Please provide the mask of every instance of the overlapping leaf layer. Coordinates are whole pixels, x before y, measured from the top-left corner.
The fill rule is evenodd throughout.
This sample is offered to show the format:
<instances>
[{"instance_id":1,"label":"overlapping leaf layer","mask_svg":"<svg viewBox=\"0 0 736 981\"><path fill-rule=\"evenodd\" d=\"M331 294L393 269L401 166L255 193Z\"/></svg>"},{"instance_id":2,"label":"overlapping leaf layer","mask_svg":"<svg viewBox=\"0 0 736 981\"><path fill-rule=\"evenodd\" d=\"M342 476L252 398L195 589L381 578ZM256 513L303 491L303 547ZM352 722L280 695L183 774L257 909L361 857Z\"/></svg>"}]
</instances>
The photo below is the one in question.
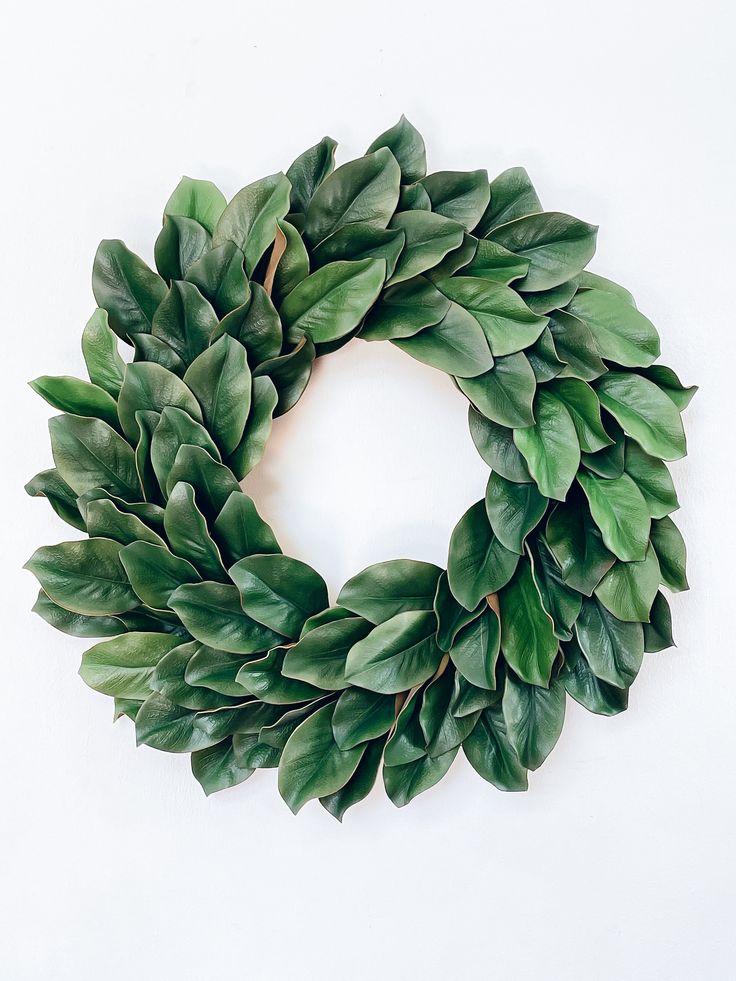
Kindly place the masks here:
<instances>
[{"instance_id":1,"label":"overlapping leaf layer","mask_svg":"<svg viewBox=\"0 0 736 981\"><path fill-rule=\"evenodd\" d=\"M564 214L544 211L524 169L512 168L490 182L485 171L426 173L425 147L419 133L403 118L357 159L334 169L335 143L326 137L281 173L244 187L229 203L210 182L184 178L170 197L154 251L157 273L118 241L103 241L94 260L93 289L98 305L81 338L89 380L43 376L32 385L60 414L49 422L54 466L30 480L27 491L47 498L60 517L88 537L38 549L27 565L42 584L35 610L53 626L77 637L104 638L84 654L80 673L89 686L114 698L116 714L134 719L138 743L190 755L194 774L207 794L240 783L261 767L279 767L279 791L293 811L315 797L337 818L368 794L381 767L389 798L400 807L441 779L461 748L479 774L502 790L520 790L553 748L563 725L567 694L599 715L621 712L645 654L672 646L670 611L662 589L686 589L684 543L670 515L679 505L666 463L686 454L681 414L695 391L658 363L658 333L625 289L585 269L594 252L597 228ZM468 401L471 436L490 472L486 495L462 516L451 536L447 568L400 558L372 566L350 579L331 606L323 578L307 564L282 554L277 539L239 483L264 452L273 419L297 404L317 359L355 337L390 341L413 358L449 374ZM118 353L119 340L133 348L129 361Z\"/></svg>"}]
</instances>

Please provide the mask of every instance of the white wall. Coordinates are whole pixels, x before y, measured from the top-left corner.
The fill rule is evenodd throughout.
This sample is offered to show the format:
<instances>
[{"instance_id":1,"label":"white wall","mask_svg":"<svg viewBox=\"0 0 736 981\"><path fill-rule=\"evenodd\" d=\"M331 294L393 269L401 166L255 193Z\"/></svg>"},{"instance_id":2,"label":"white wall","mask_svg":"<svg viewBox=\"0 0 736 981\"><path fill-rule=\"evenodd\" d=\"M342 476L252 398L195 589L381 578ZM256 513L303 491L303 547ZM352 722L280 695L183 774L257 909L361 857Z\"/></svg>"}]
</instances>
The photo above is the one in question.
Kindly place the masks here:
<instances>
[{"instance_id":1,"label":"white wall","mask_svg":"<svg viewBox=\"0 0 736 981\"><path fill-rule=\"evenodd\" d=\"M349 3L37 2L6 10L2 60L2 388L2 771L0 817L0 975L10 981L119 981L129 978L375 979L491 977L520 981L682 981L733 978L734 784L734 364L734 19L729 2L607 2ZM277 795L272 771L207 801L189 774L187 760L135 747L130 724L111 725L111 702L85 688L75 671L85 643L55 633L30 613L36 583L18 568L36 546L65 538L66 530L43 503L25 498L21 484L50 461L44 404L23 385L36 374L80 372L79 336L92 307L90 267L98 239L118 236L150 258L162 204L182 173L214 179L228 192L280 168L326 132L341 140L343 159L358 153L403 111L424 131L434 169L527 165L546 205L601 224L596 269L628 285L661 330L665 361L702 389L686 417L691 454L675 468L683 508L679 518L690 547L691 593L674 598L677 651L647 657L627 714L609 721L571 707L560 744L525 795L503 795L481 781L460 758L442 784L399 812L377 791L340 826L315 804L294 818ZM465 507L481 495L484 473L466 431L464 402L445 378L387 346L355 342L320 365L302 404L277 425L267 457L248 485L290 549L322 569L332 588L370 561L398 555L444 560L450 529Z\"/></svg>"}]
</instances>

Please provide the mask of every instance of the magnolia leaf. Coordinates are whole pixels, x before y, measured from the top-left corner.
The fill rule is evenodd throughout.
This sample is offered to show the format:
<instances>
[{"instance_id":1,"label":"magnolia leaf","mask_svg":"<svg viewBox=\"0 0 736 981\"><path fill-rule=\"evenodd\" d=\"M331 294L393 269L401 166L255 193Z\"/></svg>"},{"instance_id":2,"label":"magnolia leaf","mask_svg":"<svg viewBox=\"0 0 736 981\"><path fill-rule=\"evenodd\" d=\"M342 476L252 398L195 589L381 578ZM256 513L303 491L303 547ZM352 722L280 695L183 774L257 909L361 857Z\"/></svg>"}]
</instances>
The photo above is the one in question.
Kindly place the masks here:
<instances>
[{"instance_id":1,"label":"magnolia leaf","mask_svg":"<svg viewBox=\"0 0 736 981\"><path fill-rule=\"evenodd\" d=\"M506 286L525 275L529 267L529 260L516 255L497 243L482 239L478 241L473 255L468 262L460 267L462 277L471 278L478 278ZM521 308L515 303L515 312L518 313Z\"/></svg>"},{"instance_id":2,"label":"magnolia leaf","mask_svg":"<svg viewBox=\"0 0 736 981\"><path fill-rule=\"evenodd\" d=\"M336 793L349 781L356 769L364 750L363 745L342 751L335 741L332 724L336 704L330 703L317 710L296 728L286 744L279 767L278 785L280 794L293 812L297 813L307 801Z\"/></svg>"},{"instance_id":3,"label":"magnolia leaf","mask_svg":"<svg viewBox=\"0 0 736 981\"><path fill-rule=\"evenodd\" d=\"M354 644L348 653L345 676L349 683L381 694L395 694L422 683L434 673L440 661L442 652L437 646L435 638L436 620L432 612L416 611L406 611L398 614L377 626L363 639Z\"/></svg>"},{"instance_id":4,"label":"magnolia leaf","mask_svg":"<svg viewBox=\"0 0 736 981\"><path fill-rule=\"evenodd\" d=\"M461 390L483 415L499 424L511 428L531 426L534 422L533 403L536 381L532 368L522 352L497 359L493 368L481 375L473 378L458 378L457 383Z\"/></svg>"},{"instance_id":5,"label":"magnolia leaf","mask_svg":"<svg viewBox=\"0 0 736 981\"><path fill-rule=\"evenodd\" d=\"M139 603L120 560L121 544L105 538L92 538L38 548L24 566L35 575L44 591L53 601L71 612L93 616L121 614L134 609Z\"/></svg>"},{"instance_id":6,"label":"magnolia leaf","mask_svg":"<svg viewBox=\"0 0 736 981\"><path fill-rule=\"evenodd\" d=\"M661 582L671 590L677 592L689 589L686 573L686 547L680 531L670 517L664 517L658 520L653 520L651 526L651 543L656 554L661 572Z\"/></svg>"},{"instance_id":7,"label":"magnolia leaf","mask_svg":"<svg viewBox=\"0 0 736 981\"><path fill-rule=\"evenodd\" d=\"M464 514L453 531L449 545L448 574L449 584L453 594L466 609L473 610L484 597L497 591L509 581L517 565L518 555L504 547L494 534L488 519L484 501L479 501Z\"/></svg>"},{"instance_id":8,"label":"magnolia leaf","mask_svg":"<svg viewBox=\"0 0 736 981\"><path fill-rule=\"evenodd\" d=\"M275 238L278 220L285 217L289 209L291 186L289 180L282 172L261 179L241 189L228 204L220 216L213 234L213 246L217 247L229 242L238 247L245 257L245 270L248 276L252 275L259 261Z\"/></svg>"},{"instance_id":9,"label":"magnolia leaf","mask_svg":"<svg viewBox=\"0 0 736 981\"><path fill-rule=\"evenodd\" d=\"M503 546L511 551L522 554L525 539L542 518L547 508L548 499L539 493L534 483L515 483L507 480L493 471L487 484L485 500L486 511L492 530Z\"/></svg>"},{"instance_id":10,"label":"magnolia leaf","mask_svg":"<svg viewBox=\"0 0 736 981\"><path fill-rule=\"evenodd\" d=\"M596 677L582 653L577 642L574 638L570 643L564 645L565 662L560 677L567 692L590 712L606 716L612 716L625 711L628 706L628 689L615 687Z\"/></svg>"},{"instance_id":11,"label":"magnolia leaf","mask_svg":"<svg viewBox=\"0 0 736 981\"><path fill-rule=\"evenodd\" d=\"M162 545L157 545L142 541L137 541L125 546L121 554L120 558L133 589L143 603L155 610L168 610L171 595L181 584L198 582L202 578L191 563L175 555Z\"/></svg>"},{"instance_id":12,"label":"magnolia leaf","mask_svg":"<svg viewBox=\"0 0 736 981\"><path fill-rule=\"evenodd\" d=\"M458 752L456 748L440 756L433 758L426 756L410 763L394 766L384 766L383 775L385 789L392 802L398 807L403 807L420 794L437 784L448 771Z\"/></svg>"},{"instance_id":13,"label":"magnolia leaf","mask_svg":"<svg viewBox=\"0 0 736 981\"><path fill-rule=\"evenodd\" d=\"M650 610L660 582L660 569L655 550L650 544L643 560L636 562L616 562L603 578L594 591L596 596L606 609L621 621L648 622Z\"/></svg>"},{"instance_id":14,"label":"magnolia leaf","mask_svg":"<svg viewBox=\"0 0 736 981\"><path fill-rule=\"evenodd\" d=\"M679 503L671 476L665 463L657 458L648 454L636 443L631 440L625 440L625 470L637 485L645 500L652 518L662 518L679 508Z\"/></svg>"},{"instance_id":15,"label":"magnolia leaf","mask_svg":"<svg viewBox=\"0 0 736 981\"><path fill-rule=\"evenodd\" d=\"M644 648L642 624L633 622L628 623L617 620L598 600L584 600L575 628L578 643L593 673L602 681L619 688L628 688L634 681L642 663Z\"/></svg>"},{"instance_id":16,"label":"magnolia leaf","mask_svg":"<svg viewBox=\"0 0 736 981\"><path fill-rule=\"evenodd\" d=\"M120 509L113 500L103 499L89 501L86 510L87 531L91 538L109 538L126 545L136 541L148 542L155 545L166 546L160 535L134 514L127 513Z\"/></svg>"},{"instance_id":17,"label":"magnolia leaf","mask_svg":"<svg viewBox=\"0 0 736 981\"><path fill-rule=\"evenodd\" d=\"M208 347L213 332L217 326L217 316L211 305L191 282L173 281L168 293L158 308L153 318L152 335L167 344L184 364L188 365Z\"/></svg>"},{"instance_id":18,"label":"magnolia leaf","mask_svg":"<svg viewBox=\"0 0 736 981\"><path fill-rule=\"evenodd\" d=\"M549 613L545 610L539 590L532 574L532 567L530 561L521 561L510 583L499 592L501 631L501 647L506 661L521 679L529 684L549 687L552 666L557 655L559 642L554 632L554 625Z\"/></svg>"},{"instance_id":19,"label":"magnolia leaf","mask_svg":"<svg viewBox=\"0 0 736 981\"><path fill-rule=\"evenodd\" d=\"M338 597L338 604L377 625L390 619L399 613L412 610L432 610L434 598L441 571L435 564L411 560L399 559L375 564L368 567L349 580L343 587Z\"/></svg>"},{"instance_id":20,"label":"magnolia leaf","mask_svg":"<svg viewBox=\"0 0 736 981\"><path fill-rule=\"evenodd\" d=\"M597 227L562 213L547 212L516 218L496 227L485 236L518 255L529 259L530 265L527 275L516 285L529 293L551 289L578 275L591 259L595 251Z\"/></svg>"},{"instance_id":21,"label":"magnolia leaf","mask_svg":"<svg viewBox=\"0 0 736 981\"><path fill-rule=\"evenodd\" d=\"M349 650L359 641L368 635L374 625L361 617L343 618L318 626L311 630L287 651L282 670L286 677L308 682L323 690L339 691L347 687L345 676L346 661Z\"/></svg>"},{"instance_id":22,"label":"magnolia leaf","mask_svg":"<svg viewBox=\"0 0 736 981\"><path fill-rule=\"evenodd\" d=\"M194 179L184 176L171 195L165 206L164 211L164 216L181 216L195 220L200 224L211 234L214 230L218 220L226 205L226 199L220 190L210 181Z\"/></svg>"},{"instance_id":23,"label":"magnolia leaf","mask_svg":"<svg viewBox=\"0 0 736 981\"><path fill-rule=\"evenodd\" d=\"M461 716L455 716L451 710L455 685L452 671L444 671L425 687L419 714L419 721L427 747L427 755L433 759L443 756L458 748L477 722L479 711Z\"/></svg>"},{"instance_id":24,"label":"magnolia leaf","mask_svg":"<svg viewBox=\"0 0 736 981\"><path fill-rule=\"evenodd\" d=\"M291 185L290 200L290 208L291 212L303 213L307 211L308 206L316 190L323 181L332 171L334 167L334 157L337 143L329 137L324 137L320 142L303 153L293 162L286 172L286 176Z\"/></svg>"},{"instance_id":25,"label":"magnolia leaf","mask_svg":"<svg viewBox=\"0 0 736 981\"><path fill-rule=\"evenodd\" d=\"M336 704L332 722L335 740L340 749L347 750L388 733L395 721L395 701L394 696L379 694L358 688L349 688L341 694Z\"/></svg>"},{"instance_id":26,"label":"magnolia leaf","mask_svg":"<svg viewBox=\"0 0 736 981\"><path fill-rule=\"evenodd\" d=\"M657 385L671 400L681 413L687 407L698 389L698 386L684 387L675 372L669 367L659 364L653 364L648 367L641 369L639 373Z\"/></svg>"},{"instance_id":27,"label":"magnolia leaf","mask_svg":"<svg viewBox=\"0 0 736 981\"><path fill-rule=\"evenodd\" d=\"M214 537L228 566L247 556L258 554L279 553L281 550L271 528L260 516L252 499L237 489L228 498L213 525Z\"/></svg>"},{"instance_id":28,"label":"magnolia leaf","mask_svg":"<svg viewBox=\"0 0 736 981\"><path fill-rule=\"evenodd\" d=\"M104 694L122 698L144 700L151 692L151 680L155 667L164 656L179 645L181 639L174 635L159 633L139 633L131 632L99 643L84 653L79 673L88 686Z\"/></svg>"},{"instance_id":29,"label":"magnolia leaf","mask_svg":"<svg viewBox=\"0 0 736 981\"><path fill-rule=\"evenodd\" d=\"M666 598L661 591L656 595L651 608L649 622L643 624L645 652L658 652L666 649L675 646L672 631L671 612Z\"/></svg>"},{"instance_id":30,"label":"magnolia leaf","mask_svg":"<svg viewBox=\"0 0 736 981\"><path fill-rule=\"evenodd\" d=\"M150 362L140 362L127 365L125 375L118 402L118 412L125 435L132 441L137 441L139 434L139 427L136 418L136 413L143 410L161 413L166 406L174 406L183 410L197 421L202 422L202 412L195 396L187 386L177 375L158 364Z\"/></svg>"},{"instance_id":31,"label":"magnolia leaf","mask_svg":"<svg viewBox=\"0 0 736 981\"><path fill-rule=\"evenodd\" d=\"M593 389L582 380L567 378L551 381L545 390L550 391L567 409L574 424L580 448L587 453L594 453L614 443L604 428L601 418L600 404Z\"/></svg>"},{"instance_id":32,"label":"magnolia leaf","mask_svg":"<svg viewBox=\"0 0 736 981\"><path fill-rule=\"evenodd\" d=\"M417 129L402 115L397 123L374 140L365 153L371 153L383 147L388 148L396 159L401 169L401 179L403 184L410 184L423 178L426 173L426 154L424 141Z\"/></svg>"},{"instance_id":33,"label":"magnolia leaf","mask_svg":"<svg viewBox=\"0 0 736 981\"><path fill-rule=\"evenodd\" d=\"M272 427L274 411L277 405L279 396L273 381L267 376L252 378L252 390L249 413L241 440L227 460L228 465L239 481L250 472L262 458Z\"/></svg>"},{"instance_id":34,"label":"magnolia leaf","mask_svg":"<svg viewBox=\"0 0 736 981\"><path fill-rule=\"evenodd\" d=\"M167 406L163 410L159 421L152 435L150 452L153 469L160 487L166 489L169 475L174 465L178 453L182 446L197 446L203 448L216 461L220 461L220 453L206 428L182 409L172 406Z\"/></svg>"},{"instance_id":35,"label":"magnolia leaf","mask_svg":"<svg viewBox=\"0 0 736 981\"><path fill-rule=\"evenodd\" d=\"M244 268L244 253L232 241L227 241L209 250L198 260L192 263L186 273L186 280L194 284L213 307L218 316L222 317L246 303L251 293Z\"/></svg>"},{"instance_id":36,"label":"magnolia leaf","mask_svg":"<svg viewBox=\"0 0 736 981\"><path fill-rule=\"evenodd\" d=\"M230 737L211 747L193 752L191 756L191 762L192 772L207 796L215 792L238 785L246 780L255 771L251 768L241 767L235 757L232 741L234 737Z\"/></svg>"},{"instance_id":37,"label":"magnolia leaf","mask_svg":"<svg viewBox=\"0 0 736 981\"><path fill-rule=\"evenodd\" d=\"M82 352L91 382L106 390L113 398L117 398L123 379L125 363L119 353L117 334L109 327L107 310L98 308L86 324L82 337Z\"/></svg>"},{"instance_id":38,"label":"magnolia leaf","mask_svg":"<svg viewBox=\"0 0 736 981\"><path fill-rule=\"evenodd\" d=\"M309 380L316 355L314 344L311 338L305 334L299 338L292 350L285 354L261 363L254 371L254 384L257 377L268 376L276 388L279 397L272 415L277 416L284 414L296 404L303 393Z\"/></svg>"},{"instance_id":39,"label":"magnolia leaf","mask_svg":"<svg viewBox=\"0 0 736 981\"><path fill-rule=\"evenodd\" d=\"M183 445L177 452L175 460L167 478L167 494L180 480L190 483L195 491L199 508L209 521L214 521L231 494L240 489L237 481L229 468L215 460L205 448L191 445Z\"/></svg>"},{"instance_id":40,"label":"magnolia leaf","mask_svg":"<svg viewBox=\"0 0 736 981\"><path fill-rule=\"evenodd\" d=\"M499 654L501 630L498 615L490 606L486 606L481 615L476 617L456 635L450 651L450 658L460 674L471 684L477 688L495 690L496 686L496 666Z\"/></svg>"},{"instance_id":41,"label":"magnolia leaf","mask_svg":"<svg viewBox=\"0 0 736 981\"><path fill-rule=\"evenodd\" d=\"M596 390L601 403L618 421L626 433L639 443L646 452L664 460L678 460L686 454L686 443L679 411L670 398L658 388L656 384L637 374L621 372L610 372L597 382Z\"/></svg>"},{"instance_id":42,"label":"magnolia leaf","mask_svg":"<svg viewBox=\"0 0 736 981\"><path fill-rule=\"evenodd\" d=\"M130 335L140 332L150 333L155 312L166 293L166 283L119 240L102 240L94 259L92 286L97 305L107 312L110 326L122 339L127 340Z\"/></svg>"},{"instance_id":43,"label":"magnolia leaf","mask_svg":"<svg viewBox=\"0 0 736 981\"><path fill-rule=\"evenodd\" d=\"M361 260L365 259L384 260L386 264L385 278L390 277L395 269L405 241L405 235L403 230L378 228L365 221L344 226L324 240L311 254L312 265L316 268L338 260Z\"/></svg>"},{"instance_id":44,"label":"magnolia leaf","mask_svg":"<svg viewBox=\"0 0 736 981\"><path fill-rule=\"evenodd\" d=\"M521 764L508 738L504 718L500 707L493 706L484 710L473 729L463 742L463 750L469 762L479 775L499 789L506 791L525 791L528 785L526 769Z\"/></svg>"},{"instance_id":45,"label":"magnolia leaf","mask_svg":"<svg viewBox=\"0 0 736 981\"><path fill-rule=\"evenodd\" d=\"M640 561L644 559L648 543L651 523L647 504L634 481L626 473L614 479L604 479L594 475L580 472L577 479L587 498L592 517L601 532L604 545L622 561Z\"/></svg>"},{"instance_id":46,"label":"magnolia leaf","mask_svg":"<svg viewBox=\"0 0 736 981\"><path fill-rule=\"evenodd\" d=\"M228 581L219 550L209 533L207 523L196 503L194 489L188 483L180 482L173 487L166 505L164 516L164 529L173 553L191 563L205 580Z\"/></svg>"},{"instance_id":47,"label":"magnolia leaf","mask_svg":"<svg viewBox=\"0 0 736 981\"><path fill-rule=\"evenodd\" d=\"M428 327L409 337L391 341L401 350L422 362L457 377L468 377L478 375L490 369L493 364L493 358L482 330L476 319L457 303L451 303L446 314L438 324Z\"/></svg>"},{"instance_id":48,"label":"magnolia leaf","mask_svg":"<svg viewBox=\"0 0 736 981\"><path fill-rule=\"evenodd\" d=\"M157 270L161 277L170 283L174 281L183 280L192 264L200 259L211 248L211 236L208 230L196 220L182 216L165 216L163 226L154 246L154 257Z\"/></svg>"},{"instance_id":49,"label":"magnolia leaf","mask_svg":"<svg viewBox=\"0 0 736 981\"><path fill-rule=\"evenodd\" d=\"M426 328L440 323L450 308L450 301L434 286L427 280L420 276L415 279L387 289L367 315L360 337L365 340L379 340L405 338L415 335Z\"/></svg>"},{"instance_id":50,"label":"magnolia leaf","mask_svg":"<svg viewBox=\"0 0 736 981\"><path fill-rule=\"evenodd\" d=\"M443 572L438 580L433 605L438 624L437 635L437 643L441 650L449 651L459 631L479 615L485 607L482 600L474 610L466 610L456 599L450 589L447 572Z\"/></svg>"},{"instance_id":51,"label":"magnolia leaf","mask_svg":"<svg viewBox=\"0 0 736 981\"><path fill-rule=\"evenodd\" d=\"M35 475L24 487L27 494L34 497L45 497L49 502L57 515L69 524L81 531L86 531L86 522L78 507L76 494L61 476L56 468L52 468ZM116 537L114 536L101 536L97 535L94 537Z\"/></svg>"},{"instance_id":52,"label":"magnolia leaf","mask_svg":"<svg viewBox=\"0 0 736 981\"><path fill-rule=\"evenodd\" d=\"M211 582L202 582L182 585L169 596L169 606L176 612L191 635L205 644L227 652L247 654L265 651L282 641L282 636L252 619L243 610L240 604L238 591L235 586Z\"/></svg>"},{"instance_id":53,"label":"magnolia leaf","mask_svg":"<svg viewBox=\"0 0 736 981\"><path fill-rule=\"evenodd\" d=\"M508 673L502 703L507 736L522 765L528 769L535 770L542 764L554 747L561 733L564 721L566 694L564 684L559 680L552 681L548 689L517 680L513 673Z\"/></svg>"},{"instance_id":54,"label":"magnolia leaf","mask_svg":"<svg viewBox=\"0 0 736 981\"><path fill-rule=\"evenodd\" d=\"M586 289L577 293L568 306L569 313L584 321L592 329L596 345L602 358L627 367L650 365L660 354L659 337L653 324L625 299L612 293L596 289Z\"/></svg>"},{"instance_id":55,"label":"magnolia leaf","mask_svg":"<svg viewBox=\"0 0 736 981\"><path fill-rule=\"evenodd\" d=\"M135 454L129 444L116 432L102 420L68 415L63 415L49 419L49 429L54 460L60 476L78 496L99 487L125 499L139 500L142 492L135 464Z\"/></svg>"},{"instance_id":56,"label":"magnolia leaf","mask_svg":"<svg viewBox=\"0 0 736 981\"><path fill-rule=\"evenodd\" d=\"M367 797L375 783L383 754L385 740L375 739L366 745L357 767L350 779L337 791L319 798L322 806L340 822L347 809Z\"/></svg>"},{"instance_id":57,"label":"magnolia leaf","mask_svg":"<svg viewBox=\"0 0 736 981\"><path fill-rule=\"evenodd\" d=\"M600 531L585 508L575 504L558 505L550 515L545 530L546 542L561 570L564 581L576 591L589 596L605 574L615 562L615 556L605 547Z\"/></svg>"},{"instance_id":58,"label":"magnolia leaf","mask_svg":"<svg viewBox=\"0 0 736 981\"><path fill-rule=\"evenodd\" d=\"M420 181L428 193L432 207L432 211L458 222L471 232L481 218L490 200L490 192L487 170L477 170L471 172L441 171L427 176Z\"/></svg>"},{"instance_id":59,"label":"magnolia leaf","mask_svg":"<svg viewBox=\"0 0 736 981\"><path fill-rule=\"evenodd\" d=\"M390 223L390 228L404 233L404 246L395 269L389 280L390 284L403 282L437 265L447 253L458 247L462 243L464 232L461 224L433 212L417 211L409 211L394 215Z\"/></svg>"},{"instance_id":60,"label":"magnolia leaf","mask_svg":"<svg viewBox=\"0 0 736 981\"><path fill-rule=\"evenodd\" d=\"M325 694L323 690L311 684L286 677L283 672L283 666L287 649L282 647L274 647L263 657L246 662L240 669L236 679L245 689L265 703L277 705L299 703Z\"/></svg>"},{"instance_id":61,"label":"magnolia leaf","mask_svg":"<svg viewBox=\"0 0 736 981\"><path fill-rule=\"evenodd\" d=\"M516 353L533 344L540 336L547 324L547 318L536 315L527 306L514 290L503 284L463 274L438 282L438 287L449 299L455 301L471 313L482 327L495 358Z\"/></svg>"},{"instance_id":62,"label":"magnolia leaf","mask_svg":"<svg viewBox=\"0 0 736 981\"><path fill-rule=\"evenodd\" d=\"M580 461L580 449L574 421L565 405L548 387L538 389L534 401L534 414L536 421L534 425L514 430L513 439L540 491L544 496L555 500L564 501L577 472Z\"/></svg>"},{"instance_id":63,"label":"magnolia leaf","mask_svg":"<svg viewBox=\"0 0 736 981\"><path fill-rule=\"evenodd\" d=\"M314 246L345 225L363 221L379 228L386 228L398 203L401 174L399 165L390 150L384 147L363 157L345 164L338 168L327 177L314 192L306 210L304 226L304 237Z\"/></svg>"},{"instance_id":64,"label":"magnolia leaf","mask_svg":"<svg viewBox=\"0 0 736 981\"><path fill-rule=\"evenodd\" d=\"M116 401L104 389L94 384L68 376L42 376L30 382L30 387L55 408L77 416L98 418L115 429L119 427Z\"/></svg>"},{"instance_id":65,"label":"magnolia leaf","mask_svg":"<svg viewBox=\"0 0 736 981\"><path fill-rule=\"evenodd\" d=\"M567 366L560 372L560 376L576 378L586 381L591 381L605 374L608 369L600 357L592 332L585 322L563 310L554 310L549 315L549 328L552 335L557 355Z\"/></svg>"},{"instance_id":66,"label":"magnolia leaf","mask_svg":"<svg viewBox=\"0 0 736 981\"><path fill-rule=\"evenodd\" d=\"M250 555L240 560L229 569L229 575L240 591L241 604L246 613L254 619L282 635L294 638L298 637L306 619L328 606L327 587L319 574L305 563L281 554Z\"/></svg>"},{"instance_id":67,"label":"magnolia leaf","mask_svg":"<svg viewBox=\"0 0 736 981\"><path fill-rule=\"evenodd\" d=\"M542 211L542 206L526 170L522 167L514 167L504 171L490 183L491 200L475 231L476 235L485 237L496 227L521 217Z\"/></svg>"},{"instance_id":68,"label":"magnolia leaf","mask_svg":"<svg viewBox=\"0 0 736 981\"><path fill-rule=\"evenodd\" d=\"M494 422L487 418L470 404L469 409L469 426L472 439L480 455L491 469L507 480L519 483L531 482L531 478L526 462L513 441L513 430Z\"/></svg>"},{"instance_id":69,"label":"magnolia leaf","mask_svg":"<svg viewBox=\"0 0 736 981\"><path fill-rule=\"evenodd\" d=\"M228 454L236 448L243 434L250 407L251 391L251 379L245 350L241 344L228 335L224 335L194 360L184 376L184 382L197 399L202 410L204 424L224 454Z\"/></svg>"}]
</instances>

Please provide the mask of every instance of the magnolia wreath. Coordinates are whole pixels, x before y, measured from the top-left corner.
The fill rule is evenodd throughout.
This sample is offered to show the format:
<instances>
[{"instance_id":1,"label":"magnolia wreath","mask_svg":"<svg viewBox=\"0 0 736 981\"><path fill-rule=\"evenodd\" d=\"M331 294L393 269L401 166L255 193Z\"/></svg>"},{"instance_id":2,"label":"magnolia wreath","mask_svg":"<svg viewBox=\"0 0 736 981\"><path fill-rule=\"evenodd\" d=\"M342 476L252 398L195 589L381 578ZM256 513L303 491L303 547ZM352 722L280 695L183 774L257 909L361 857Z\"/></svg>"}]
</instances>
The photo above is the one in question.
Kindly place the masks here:
<instances>
[{"instance_id":1,"label":"magnolia wreath","mask_svg":"<svg viewBox=\"0 0 736 981\"><path fill-rule=\"evenodd\" d=\"M335 141L325 137L286 170L242 188L229 203L211 182L183 178L166 205L152 270L119 240L102 241L95 258L92 285L98 307L82 333L82 349L90 380L42 376L31 386L61 413L49 421L54 465L26 485L85 537L38 549L27 564L42 586L34 609L51 625L78 638L105 638L84 653L80 673L87 685L115 699L115 715L134 720L137 742L171 753L190 753L193 773L207 794L241 783L260 767L278 767L278 790L293 812L315 797L337 818L370 792L381 766L386 794L400 807L442 779L461 748L476 772L501 790L522 791L561 735L567 694L595 714L623 712L644 654L672 646L670 609L662 591L687 589L684 542L670 515L679 505L666 463L687 452L680 414L695 392L660 364L658 333L625 289L585 269L594 252L597 228L563 213L545 212L524 168L508 169L490 183L486 171L426 173L425 142L404 117L359 158L334 169ZM317 359L355 338L390 341L408 355L449 375L468 403L471 438L490 470L486 494L462 516L452 532L446 571L431 563L398 558L371 566L348 580L331 606L324 580L311 566L282 553L275 535L239 484L261 459L274 419L297 404ZM119 339L133 348L129 363L118 352Z\"/></svg>"}]
</instances>

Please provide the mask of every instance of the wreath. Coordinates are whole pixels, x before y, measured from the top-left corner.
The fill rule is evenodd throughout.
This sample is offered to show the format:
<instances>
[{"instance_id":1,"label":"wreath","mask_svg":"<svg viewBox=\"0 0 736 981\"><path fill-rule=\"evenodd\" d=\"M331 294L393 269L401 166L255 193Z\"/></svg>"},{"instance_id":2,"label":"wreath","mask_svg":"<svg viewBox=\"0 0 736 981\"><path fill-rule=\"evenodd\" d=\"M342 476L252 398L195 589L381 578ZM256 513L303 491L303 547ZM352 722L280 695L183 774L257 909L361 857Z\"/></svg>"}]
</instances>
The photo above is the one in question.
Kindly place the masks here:
<instances>
[{"instance_id":1,"label":"wreath","mask_svg":"<svg viewBox=\"0 0 736 981\"><path fill-rule=\"evenodd\" d=\"M278 767L279 791L293 812L315 797L337 818L368 794L381 767L388 797L400 807L442 779L461 748L476 772L502 790L522 791L561 735L567 695L601 716L622 712L645 654L672 646L670 609L661 588L687 589L684 543L670 515L679 505L666 463L687 452L680 415L695 392L660 364L658 333L625 289L584 269L594 253L597 228L563 213L544 212L525 169L509 169L489 183L486 171L426 173L425 142L404 117L359 158L334 169L335 142L326 137L287 169L242 188L229 203L211 182L183 178L167 202L154 251L156 273L118 239L100 243L91 282L98 307L84 329L81 345L90 380L44 376L30 383L60 413L49 421L54 464L26 486L87 537L38 549L27 564L42 586L34 609L51 625L73 636L103 638L83 654L80 673L87 685L115 699L115 716L134 720L137 742L166 752L190 753L193 773L207 794L242 782L260 767ZM414 358L449 375L469 403L469 433L490 471L486 494L463 515L452 532L446 571L431 563L397 558L371 566L348 580L331 606L324 580L311 566L282 553L275 535L239 484L262 457L274 419L298 403L316 360L355 338L389 341ZM119 339L133 347L129 364L118 353Z\"/></svg>"}]
</instances>

